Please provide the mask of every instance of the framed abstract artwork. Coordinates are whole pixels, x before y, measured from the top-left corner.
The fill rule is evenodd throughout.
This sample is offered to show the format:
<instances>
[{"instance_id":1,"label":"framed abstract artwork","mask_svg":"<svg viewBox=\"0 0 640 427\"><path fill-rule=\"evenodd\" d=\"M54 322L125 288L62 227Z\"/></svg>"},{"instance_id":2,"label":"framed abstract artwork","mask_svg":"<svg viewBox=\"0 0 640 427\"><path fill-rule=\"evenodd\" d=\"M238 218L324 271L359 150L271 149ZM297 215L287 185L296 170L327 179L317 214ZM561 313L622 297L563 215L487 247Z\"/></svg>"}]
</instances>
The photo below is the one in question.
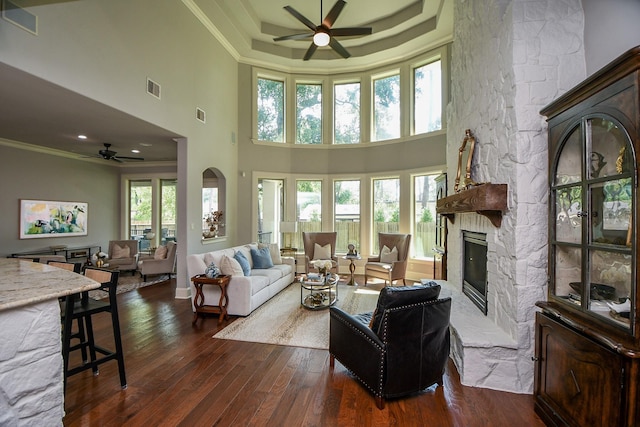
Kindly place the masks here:
<instances>
[{"instance_id":1,"label":"framed abstract artwork","mask_svg":"<svg viewBox=\"0 0 640 427\"><path fill-rule=\"evenodd\" d=\"M27 200L22 199L20 202L20 239L81 236L87 235L87 224L88 204L84 202L56 201Z\"/></svg>"}]
</instances>

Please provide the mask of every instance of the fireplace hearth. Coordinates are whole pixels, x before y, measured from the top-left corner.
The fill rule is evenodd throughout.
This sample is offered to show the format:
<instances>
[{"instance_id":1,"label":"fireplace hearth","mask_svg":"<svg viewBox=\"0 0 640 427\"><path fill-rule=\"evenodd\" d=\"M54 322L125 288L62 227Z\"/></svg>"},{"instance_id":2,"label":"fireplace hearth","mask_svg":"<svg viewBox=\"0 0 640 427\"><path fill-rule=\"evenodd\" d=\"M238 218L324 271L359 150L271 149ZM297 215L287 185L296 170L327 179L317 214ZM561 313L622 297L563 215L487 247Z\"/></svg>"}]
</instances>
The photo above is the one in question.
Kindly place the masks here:
<instances>
[{"instance_id":1,"label":"fireplace hearth","mask_svg":"<svg viewBox=\"0 0 640 427\"><path fill-rule=\"evenodd\" d=\"M487 315L487 245L486 234L482 233L467 231L463 231L463 283L462 290L478 308L482 311L485 316Z\"/></svg>"}]
</instances>

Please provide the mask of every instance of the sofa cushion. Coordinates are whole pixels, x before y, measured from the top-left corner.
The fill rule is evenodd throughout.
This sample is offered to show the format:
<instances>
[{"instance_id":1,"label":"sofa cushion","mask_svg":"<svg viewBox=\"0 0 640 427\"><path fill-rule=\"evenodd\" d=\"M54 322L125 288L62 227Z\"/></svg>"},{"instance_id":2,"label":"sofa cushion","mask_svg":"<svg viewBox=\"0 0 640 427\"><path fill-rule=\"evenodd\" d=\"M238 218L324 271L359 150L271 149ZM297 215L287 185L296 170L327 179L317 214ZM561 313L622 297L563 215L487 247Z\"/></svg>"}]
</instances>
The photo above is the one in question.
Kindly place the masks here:
<instances>
[{"instance_id":1,"label":"sofa cushion","mask_svg":"<svg viewBox=\"0 0 640 427\"><path fill-rule=\"evenodd\" d=\"M270 285L271 281L269 277L265 276L256 275L251 277L251 295L254 295L261 291ZM257 270L260 271L269 271L267 270Z\"/></svg>"},{"instance_id":2,"label":"sofa cushion","mask_svg":"<svg viewBox=\"0 0 640 427\"><path fill-rule=\"evenodd\" d=\"M316 260L330 260L331 258L332 251L331 244L327 244L321 247L318 243L314 243L314 250L313 259Z\"/></svg>"},{"instance_id":3,"label":"sofa cushion","mask_svg":"<svg viewBox=\"0 0 640 427\"><path fill-rule=\"evenodd\" d=\"M130 256L130 250L129 246L126 246L122 247L117 244L114 244L113 247L112 259L129 258Z\"/></svg>"},{"instance_id":4,"label":"sofa cushion","mask_svg":"<svg viewBox=\"0 0 640 427\"><path fill-rule=\"evenodd\" d=\"M228 256L223 254L220 265L221 270L223 275L238 276L244 276L244 272L239 262L234 258Z\"/></svg>"},{"instance_id":5,"label":"sofa cushion","mask_svg":"<svg viewBox=\"0 0 640 427\"><path fill-rule=\"evenodd\" d=\"M376 308L373 314L370 325L371 329L379 336L384 310L409 304L416 304L437 299L441 289L440 285L435 282L418 285L398 287L384 287L380 292Z\"/></svg>"},{"instance_id":6,"label":"sofa cushion","mask_svg":"<svg viewBox=\"0 0 640 427\"><path fill-rule=\"evenodd\" d=\"M154 259L165 259L167 256L168 250L167 246L161 245L156 250L154 254Z\"/></svg>"},{"instance_id":7,"label":"sofa cushion","mask_svg":"<svg viewBox=\"0 0 640 427\"><path fill-rule=\"evenodd\" d=\"M392 263L398 261L398 251L397 247L394 246L392 250L385 245L384 245L381 251L380 256L380 261L383 263Z\"/></svg>"},{"instance_id":8,"label":"sofa cushion","mask_svg":"<svg viewBox=\"0 0 640 427\"><path fill-rule=\"evenodd\" d=\"M253 263L253 269L268 269L274 266L271 256L270 252L269 247L263 247L261 248L251 248L250 251Z\"/></svg>"},{"instance_id":9,"label":"sofa cushion","mask_svg":"<svg viewBox=\"0 0 640 427\"><path fill-rule=\"evenodd\" d=\"M245 255L241 252L240 251L236 251L233 257L237 260L241 267L245 276L250 276L251 272L251 268L248 260Z\"/></svg>"},{"instance_id":10,"label":"sofa cushion","mask_svg":"<svg viewBox=\"0 0 640 427\"><path fill-rule=\"evenodd\" d=\"M268 277L270 284L278 280L282 277L282 271L278 269L274 268L268 269L253 269L251 272L251 277Z\"/></svg>"}]
</instances>

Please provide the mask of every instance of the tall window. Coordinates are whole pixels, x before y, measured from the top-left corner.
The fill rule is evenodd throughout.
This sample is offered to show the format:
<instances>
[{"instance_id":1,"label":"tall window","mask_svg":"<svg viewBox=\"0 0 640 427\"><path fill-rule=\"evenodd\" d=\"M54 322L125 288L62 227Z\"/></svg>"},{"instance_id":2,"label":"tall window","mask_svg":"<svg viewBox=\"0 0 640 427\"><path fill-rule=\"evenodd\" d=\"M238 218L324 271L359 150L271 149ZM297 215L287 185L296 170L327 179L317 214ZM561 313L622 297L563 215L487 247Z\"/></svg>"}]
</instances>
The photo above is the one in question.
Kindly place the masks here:
<instances>
[{"instance_id":1,"label":"tall window","mask_svg":"<svg viewBox=\"0 0 640 427\"><path fill-rule=\"evenodd\" d=\"M414 133L416 134L439 130L442 126L442 108L441 61L434 62L414 69Z\"/></svg>"},{"instance_id":2,"label":"tall window","mask_svg":"<svg viewBox=\"0 0 640 427\"><path fill-rule=\"evenodd\" d=\"M161 212L160 216L161 220L161 239L160 243L164 245L169 241L176 241L176 195L177 183L175 179L169 180L165 179L160 181L161 189Z\"/></svg>"},{"instance_id":3,"label":"tall window","mask_svg":"<svg viewBox=\"0 0 640 427\"><path fill-rule=\"evenodd\" d=\"M322 84L296 84L296 143L303 144L322 144Z\"/></svg>"},{"instance_id":4,"label":"tall window","mask_svg":"<svg viewBox=\"0 0 640 427\"><path fill-rule=\"evenodd\" d=\"M373 179L373 228L372 245L371 249L373 253L377 253L378 247L378 232L390 233L399 232L400 188L400 180L397 178L389 178L385 179Z\"/></svg>"},{"instance_id":5,"label":"tall window","mask_svg":"<svg viewBox=\"0 0 640 427\"><path fill-rule=\"evenodd\" d=\"M258 139L263 141L284 142L284 82L274 80L258 78L257 103L258 101L257 116L258 114L257 127Z\"/></svg>"},{"instance_id":6,"label":"tall window","mask_svg":"<svg viewBox=\"0 0 640 427\"><path fill-rule=\"evenodd\" d=\"M334 87L334 143L339 144L360 143L360 83L348 83L346 84L336 84Z\"/></svg>"},{"instance_id":7,"label":"tall window","mask_svg":"<svg viewBox=\"0 0 640 427\"><path fill-rule=\"evenodd\" d=\"M399 73L391 76L374 80L374 126L372 140L377 141L396 138L400 138L400 78Z\"/></svg>"},{"instance_id":8,"label":"tall window","mask_svg":"<svg viewBox=\"0 0 640 427\"><path fill-rule=\"evenodd\" d=\"M296 183L297 192L296 193L297 213L298 229L295 242L298 246L296 247L302 247L301 232L317 232L322 231L321 215L322 209L321 201L322 199L322 181L318 180L298 180Z\"/></svg>"},{"instance_id":9,"label":"tall window","mask_svg":"<svg viewBox=\"0 0 640 427\"><path fill-rule=\"evenodd\" d=\"M435 216L436 194L435 175L421 175L413 177L413 185L414 189L413 196L413 202L414 216L412 245L413 247L413 253L416 258L433 258L432 248L435 244Z\"/></svg>"},{"instance_id":10,"label":"tall window","mask_svg":"<svg viewBox=\"0 0 640 427\"><path fill-rule=\"evenodd\" d=\"M348 244L352 243L360 250L360 180L340 180L334 182L334 229L337 233L336 252L341 253L346 253Z\"/></svg>"},{"instance_id":11,"label":"tall window","mask_svg":"<svg viewBox=\"0 0 640 427\"><path fill-rule=\"evenodd\" d=\"M151 180L137 180L129 182L130 208L130 233L131 239L142 240L147 233L152 231L152 184Z\"/></svg>"}]
</instances>

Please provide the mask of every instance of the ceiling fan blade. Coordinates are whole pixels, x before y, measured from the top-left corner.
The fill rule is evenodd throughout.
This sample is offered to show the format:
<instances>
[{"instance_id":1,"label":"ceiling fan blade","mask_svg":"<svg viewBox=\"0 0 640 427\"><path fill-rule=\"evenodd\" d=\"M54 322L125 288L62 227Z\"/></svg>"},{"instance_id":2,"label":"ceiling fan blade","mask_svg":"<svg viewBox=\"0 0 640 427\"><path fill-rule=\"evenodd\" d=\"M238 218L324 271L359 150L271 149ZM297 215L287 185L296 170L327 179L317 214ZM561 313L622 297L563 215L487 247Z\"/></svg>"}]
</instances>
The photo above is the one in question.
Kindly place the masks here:
<instances>
[{"instance_id":1,"label":"ceiling fan blade","mask_svg":"<svg viewBox=\"0 0 640 427\"><path fill-rule=\"evenodd\" d=\"M285 6L284 9L288 11L291 14L297 19L309 28L314 31L316 30L316 25L307 18L290 6Z\"/></svg>"},{"instance_id":2,"label":"ceiling fan blade","mask_svg":"<svg viewBox=\"0 0 640 427\"><path fill-rule=\"evenodd\" d=\"M112 157L109 159L106 160L111 160L121 163L123 163L123 161L116 157Z\"/></svg>"},{"instance_id":3,"label":"ceiling fan blade","mask_svg":"<svg viewBox=\"0 0 640 427\"><path fill-rule=\"evenodd\" d=\"M141 161L145 159L144 158L138 157L134 157L118 156L114 156L113 159L116 160L126 159L127 160L137 160Z\"/></svg>"},{"instance_id":4,"label":"ceiling fan blade","mask_svg":"<svg viewBox=\"0 0 640 427\"><path fill-rule=\"evenodd\" d=\"M322 25L330 29L346 4L345 0L338 0L326 16L322 22Z\"/></svg>"},{"instance_id":5,"label":"ceiling fan blade","mask_svg":"<svg viewBox=\"0 0 640 427\"><path fill-rule=\"evenodd\" d=\"M351 55L335 38L331 37L329 44L336 52L344 58L349 58Z\"/></svg>"},{"instance_id":6,"label":"ceiling fan blade","mask_svg":"<svg viewBox=\"0 0 640 427\"><path fill-rule=\"evenodd\" d=\"M372 34L372 27L355 27L353 28L339 28L331 29L330 32L331 36L355 36L368 35Z\"/></svg>"},{"instance_id":7,"label":"ceiling fan blade","mask_svg":"<svg viewBox=\"0 0 640 427\"><path fill-rule=\"evenodd\" d=\"M311 38L314 36L314 33L302 33L300 34L295 34L284 36L278 37L273 39L274 41L295 40L301 40Z\"/></svg>"},{"instance_id":8,"label":"ceiling fan blade","mask_svg":"<svg viewBox=\"0 0 640 427\"><path fill-rule=\"evenodd\" d=\"M317 48L317 46L312 42L309 48L305 54L303 58L305 61L310 59L311 57L315 52Z\"/></svg>"}]
</instances>

